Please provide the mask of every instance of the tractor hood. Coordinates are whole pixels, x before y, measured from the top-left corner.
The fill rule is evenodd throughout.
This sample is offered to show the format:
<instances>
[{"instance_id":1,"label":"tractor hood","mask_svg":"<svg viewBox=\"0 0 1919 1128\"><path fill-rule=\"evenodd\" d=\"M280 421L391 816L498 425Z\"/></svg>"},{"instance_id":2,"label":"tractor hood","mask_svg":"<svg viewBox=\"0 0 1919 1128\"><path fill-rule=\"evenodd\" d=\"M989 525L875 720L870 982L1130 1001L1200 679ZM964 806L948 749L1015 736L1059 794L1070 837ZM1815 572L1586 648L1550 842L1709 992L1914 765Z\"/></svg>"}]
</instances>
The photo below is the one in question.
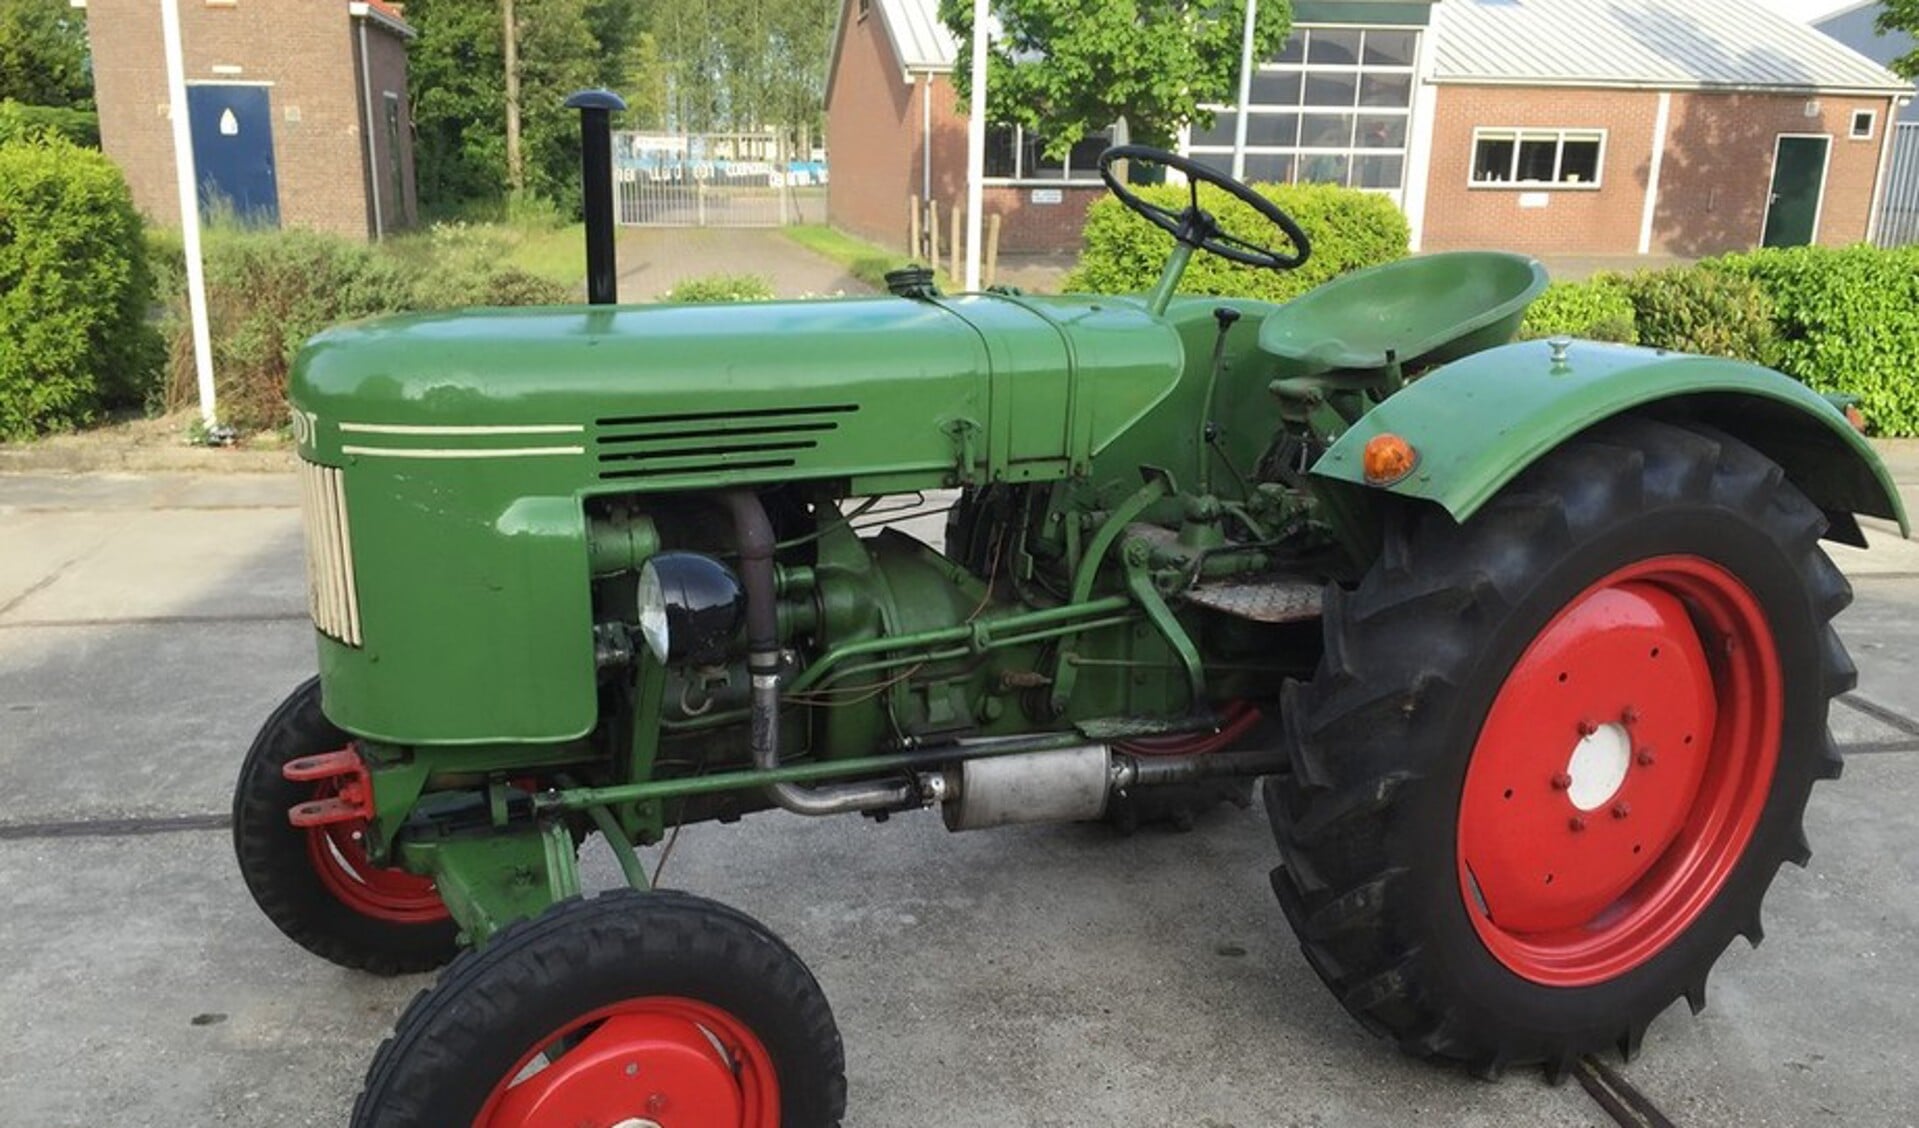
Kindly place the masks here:
<instances>
[{"instance_id":1,"label":"tractor hood","mask_svg":"<svg viewBox=\"0 0 1919 1128\"><path fill-rule=\"evenodd\" d=\"M935 301L886 298L717 305L541 308L401 316L340 327L314 337L296 361L291 390L296 438L308 460L334 466L377 460L488 462L519 460L542 480L569 479L576 488L673 489L840 476L873 489L906 489L988 478L1029 479L1059 476L1084 463L1173 389L1179 379L1181 351L1175 332L1129 299L1090 301L976 295Z\"/></svg>"}]
</instances>

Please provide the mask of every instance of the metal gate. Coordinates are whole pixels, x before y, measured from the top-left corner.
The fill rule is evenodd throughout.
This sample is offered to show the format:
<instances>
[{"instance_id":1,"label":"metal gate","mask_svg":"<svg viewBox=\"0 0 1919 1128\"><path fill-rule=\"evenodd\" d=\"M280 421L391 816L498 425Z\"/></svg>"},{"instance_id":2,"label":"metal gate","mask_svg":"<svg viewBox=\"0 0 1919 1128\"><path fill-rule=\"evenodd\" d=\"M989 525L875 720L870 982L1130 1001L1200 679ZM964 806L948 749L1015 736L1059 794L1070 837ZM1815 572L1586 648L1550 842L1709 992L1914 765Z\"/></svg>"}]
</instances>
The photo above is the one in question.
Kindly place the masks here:
<instances>
[{"instance_id":1,"label":"metal gate","mask_svg":"<svg viewBox=\"0 0 1919 1128\"><path fill-rule=\"evenodd\" d=\"M778 133L678 134L622 132L614 134L614 174L617 223L632 226L766 227L824 221L826 168L824 160L797 159Z\"/></svg>"},{"instance_id":2,"label":"metal gate","mask_svg":"<svg viewBox=\"0 0 1919 1128\"><path fill-rule=\"evenodd\" d=\"M1889 163L1875 239L1879 246L1892 247L1919 243L1919 122L1898 123L1892 140L1893 152Z\"/></svg>"}]
</instances>

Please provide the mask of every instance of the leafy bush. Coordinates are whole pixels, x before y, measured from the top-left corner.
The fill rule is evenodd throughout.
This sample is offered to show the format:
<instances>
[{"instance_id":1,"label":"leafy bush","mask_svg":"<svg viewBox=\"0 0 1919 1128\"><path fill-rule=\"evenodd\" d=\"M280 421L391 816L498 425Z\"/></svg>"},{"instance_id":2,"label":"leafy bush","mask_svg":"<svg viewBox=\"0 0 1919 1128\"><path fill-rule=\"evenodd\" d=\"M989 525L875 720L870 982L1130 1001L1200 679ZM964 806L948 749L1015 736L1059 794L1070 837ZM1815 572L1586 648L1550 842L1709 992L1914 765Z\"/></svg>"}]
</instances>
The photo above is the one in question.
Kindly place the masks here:
<instances>
[{"instance_id":1,"label":"leafy bush","mask_svg":"<svg viewBox=\"0 0 1919 1128\"><path fill-rule=\"evenodd\" d=\"M100 142L97 112L52 106L38 106L11 100L0 100L0 144L48 135L58 136L76 145L98 149Z\"/></svg>"},{"instance_id":2,"label":"leafy bush","mask_svg":"<svg viewBox=\"0 0 1919 1128\"><path fill-rule=\"evenodd\" d=\"M1878 433L1919 436L1919 245L1887 250L1858 244L1847 248L1806 247L1762 250L1717 260L1720 270L1750 279L1770 296L1777 328L1775 362L1781 370L1820 390L1855 395L1863 412Z\"/></svg>"},{"instance_id":3,"label":"leafy bush","mask_svg":"<svg viewBox=\"0 0 1919 1128\"><path fill-rule=\"evenodd\" d=\"M685 280L660 297L662 301L694 303L702 303L769 300L774 296L769 281L761 276L748 274L735 275L715 274Z\"/></svg>"},{"instance_id":4,"label":"leafy bush","mask_svg":"<svg viewBox=\"0 0 1919 1128\"><path fill-rule=\"evenodd\" d=\"M1286 301L1346 272L1403 258L1408 253L1409 231L1403 213L1384 195L1325 185L1255 185L1255 189L1293 217L1309 237L1312 256L1300 269L1282 272L1242 266L1203 252L1194 256L1179 286L1182 293L1247 296L1273 301ZM1172 237L1125 207L1116 198L1105 197L1088 210L1081 261L1062 283L1066 292L1121 293L1150 289L1174 245ZM1219 189L1201 185L1200 201L1230 235L1289 254L1284 236L1254 209ZM1189 189L1183 186L1134 186L1133 191L1146 201L1177 211L1187 206Z\"/></svg>"},{"instance_id":5,"label":"leafy bush","mask_svg":"<svg viewBox=\"0 0 1919 1128\"><path fill-rule=\"evenodd\" d=\"M54 137L0 144L0 438L15 439L86 422L101 408L136 398L160 362L160 341L146 320L152 288L142 237L142 225L120 171L101 154Z\"/></svg>"},{"instance_id":6,"label":"leafy bush","mask_svg":"<svg viewBox=\"0 0 1919 1128\"><path fill-rule=\"evenodd\" d=\"M1530 339L1565 335L1591 340L1636 344L1639 340L1634 309L1624 279L1615 274L1601 273L1584 282L1555 282L1529 307L1521 329L1521 338Z\"/></svg>"},{"instance_id":7,"label":"leafy bush","mask_svg":"<svg viewBox=\"0 0 1919 1128\"><path fill-rule=\"evenodd\" d=\"M1735 358L1761 364L1774 364L1777 350L1772 303L1754 280L1737 272L1723 270L1710 263L1639 273L1626 279L1626 292L1632 304L1640 343L1653 348Z\"/></svg>"}]
</instances>

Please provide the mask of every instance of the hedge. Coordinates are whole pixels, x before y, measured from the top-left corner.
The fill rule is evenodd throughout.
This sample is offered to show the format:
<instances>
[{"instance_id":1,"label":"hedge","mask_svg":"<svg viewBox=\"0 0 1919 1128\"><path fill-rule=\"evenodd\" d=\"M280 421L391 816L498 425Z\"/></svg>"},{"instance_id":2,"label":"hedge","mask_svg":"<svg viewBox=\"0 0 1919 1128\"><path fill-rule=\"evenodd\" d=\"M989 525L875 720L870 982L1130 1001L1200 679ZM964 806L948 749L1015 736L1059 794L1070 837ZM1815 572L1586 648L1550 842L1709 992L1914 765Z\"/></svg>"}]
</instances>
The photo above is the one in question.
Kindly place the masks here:
<instances>
[{"instance_id":1,"label":"hedge","mask_svg":"<svg viewBox=\"0 0 1919 1128\"><path fill-rule=\"evenodd\" d=\"M45 134L0 146L0 439L19 439L88 422L103 408L124 403L150 382L162 356L159 338L146 320L153 287L144 252L142 225L121 172L103 154Z\"/></svg>"},{"instance_id":2,"label":"hedge","mask_svg":"<svg viewBox=\"0 0 1919 1128\"><path fill-rule=\"evenodd\" d=\"M1183 293L1253 297L1276 302L1293 298L1342 274L1402 258L1408 253L1409 233L1405 217L1387 196L1330 185L1254 185L1255 189L1297 220L1309 238L1312 255L1299 270L1277 271L1243 266L1203 252L1194 255L1178 289ZM1172 237L1109 196L1094 203L1088 211L1079 265L1062 281L1064 291L1122 293L1146 290L1154 284L1174 243ZM1209 185L1201 185L1200 202L1230 235L1291 254L1284 235L1250 206ZM1184 186L1133 186L1143 200L1177 211L1188 204L1190 190Z\"/></svg>"},{"instance_id":3,"label":"hedge","mask_svg":"<svg viewBox=\"0 0 1919 1128\"><path fill-rule=\"evenodd\" d=\"M1626 279L1626 293L1633 306L1638 341L1645 346L1683 352L1734 358L1764 365L1775 364L1777 350L1773 303L1753 278L1708 264L1638 273Z\"/></svg>"},{"instance_id":4,"label":"hedge","mask_svg":"<svg viewBox=\"0 0 1919 1128\"><path fill-rule=\"evenodd\" d=\"M1623 276L1602 272L1585 282L1555 282L1528 308L1521 330L1521 338L1532 339L1565 335L1592 340L1631 344L1639 343L1635 310Z\"/></svg>"},{"instance_id":5,"label":"hedge","mask_svg":"<svg viewBox=\"0 0 1919 1128\"><path fill-rule=\"evenodd\" d=\"M1863 414L1879 434L1919 436L1919 245L1888 250L1858 245L1844 248L1768 249L1715 260L1719 269L1751 278L1771 298L1776 335L1774 365L1819 390L1856 395Z\"/></svg>"},{"instance_id":6,"label":"hedge","mask_svg":"<svg viewBox=\"0 0 1919 1128\"><path fill-rule=\"evenodd\" d=\"M38 106L7 99L0 101L0 144L49 135L60 137L76 145L98 149L100 142L97 112L62 107Z\"/></svg>"},{"instance_id":7,"label":"hedge","mask_svg":"<svg viewBox=\"0 0 1919 1128\"><path fill-rule=\"evenodd\" d=\"M774 297L770 282L762 276L751 274L734 275L721 273L690 278L680 282L659 297L662 302L695 303L713 303L768 300Z\"/></svg>"},{"instance_id":8,"label":"hedge","mask_svg":"<svg viewBox=\"0 0 1919 1128\"><path fill-rule=\"evenodd\" d=\"M203 243L209 324L221 421L244 431L270 429L287 423L286 386L292 359L308 336L337 323L386 313L480 306L556 304L571 299L567 286L491 260L483 251L458 245L420 253L395 251L308 231L241 231L210 229ZM169 377L159 400L166 411L186 407L197 398L196 371L176 237L154 241L172 302L167 324L171 340Z\"/></svg>"}]
</instances>

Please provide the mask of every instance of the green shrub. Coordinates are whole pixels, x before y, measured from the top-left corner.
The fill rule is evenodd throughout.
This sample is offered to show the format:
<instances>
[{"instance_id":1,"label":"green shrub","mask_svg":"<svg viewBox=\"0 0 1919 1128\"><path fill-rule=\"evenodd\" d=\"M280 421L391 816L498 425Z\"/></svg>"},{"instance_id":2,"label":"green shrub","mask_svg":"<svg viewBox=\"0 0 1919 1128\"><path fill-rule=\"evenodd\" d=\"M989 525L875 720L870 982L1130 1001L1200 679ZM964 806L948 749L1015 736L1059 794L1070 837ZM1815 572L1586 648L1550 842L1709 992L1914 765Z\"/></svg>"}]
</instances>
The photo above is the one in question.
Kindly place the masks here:
<instances>
[{"instance_id":1,"label":"green shrub","mask_svg":"<svg viewBox=\"0 0 1919 1128\"><path fill-rule=\"evenodd\" d=\"M285 394L290 361L302 343L319 330L345 320L409 308L412 280L396 261L373 248L339 238L303 231L247 232L212 231L203 242L208 316L221 421L245 431L273 428L286 422ZM191 334L182 297L170 319L173 339L167 408L178 408L193 402L197 393Z\"/></svg>"},{"instance_id":2,"label":"green shrub","mask_svg":"<svg viewBox=\"0 0 1919 1128\"><path fill-rule=\"evenodd\" d=\"M51 135L59 137L79 146L98 149L100 142L97 112L89 110L80 110L63 107L30 105L9 99L0 101L0 144Z\"/></svg>"},{"instance_id":3,"label":"green shrub","mask_svg":"<svg viewBox=\"0 0 1919 1128\"><path fill-rule=\"evenodd\" d=\"M1649 347L1739 359L1761 364L1774 364L1777 350L1772 304L1761 287L1748 276L1707 263L1629 275L1624 285L1632 305L1640 343Z\"/></svg>"},{"instance_id":4,"label":"green shrub","mask_svg":"<svg viewBox=\"0 0 1919 1128\"><path fill-rule=\"evenodd\" d=\"M1584 282L1555 282L1529 307L1521 329L1521 338L1532 339L1564 335L1591 340L1635 344L1639 341L1634 310L1624 279L1615 274L1601 273Z\"/></svg>"},{"instance_id":5,"label":"green shrub","mask_svg":"<svg viewBox=\"0 0 1919 1128\"><path fill-rule=\"evenodd\" d=\"M748 274L733 275L715 274L685 280L661 296L661 301L693 303L702 303L769 300L774 296L769 281L761 276Z\"/></svg>"},{"instance_id":6,"label":"green shrub","mask_svg":"<svg viewBox=\"0 0 1919 1128\"><path fill-rule=\"evenodd\" d=\"M1203 252L1194 255L1180 286L1181 293L1246 296L1273 301L1286 301L1344 273L1402 258L1408 253L1409 231L1403 213L1384 195L1325 185L1258 185L1254 188L1296 219L1312 243L1310 260L1296 271L1274 271L1243 266ZM1065 292L1122 293L1150 289L1174 245L1172 237L1125 207L1114 197L1104 197L1089 208L1080 263L1062 282ZM1229 235L1291 254L1283 233L1249 206L1216 188L1202 185L1199 200ZM1143 200L1177 211L1187 205L1189 188L1182 186L1133 187Z\"/></svg>"},{"instance_id":7,"label":"green shrub","mask_svg":"<svg viewBox=\"0 0 1919 1128\"><path fill-rule=\"evenodd\" d=\"M1780 369L1819 390L1856 395L1862 411L1877 433L1908 436L1919 435L1919 245L1887 250L1859 244L1843 248L1806 247L1762 250L1717 260L1720 270L1750 278L1771 297L1778 336L1774 361Z\"/></svg>"},{"instance_id":8,"label":"green shrub","mask_svg":"<svg viewBox=\"0 0 1919 1128\"><path fill-rule=\"evenodd\" d=\"M0 439L15 439L85 423L102 408L137 399L159 366L160 339L146 321L152 287L139 218L122 175L102 154L54 137L0 144Z\"/></svg>"}]
</instances>

